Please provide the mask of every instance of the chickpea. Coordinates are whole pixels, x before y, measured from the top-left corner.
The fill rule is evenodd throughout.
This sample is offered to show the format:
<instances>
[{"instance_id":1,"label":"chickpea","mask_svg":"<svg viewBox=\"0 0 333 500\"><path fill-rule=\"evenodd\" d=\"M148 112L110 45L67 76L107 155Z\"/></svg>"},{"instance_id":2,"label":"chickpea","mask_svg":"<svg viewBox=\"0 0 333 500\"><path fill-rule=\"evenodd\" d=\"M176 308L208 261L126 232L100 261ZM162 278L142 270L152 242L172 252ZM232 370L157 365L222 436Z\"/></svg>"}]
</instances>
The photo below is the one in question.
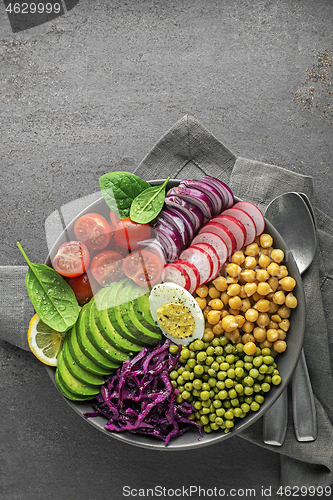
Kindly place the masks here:
<instances>
[{"instance_id":1,"label":"chickpea","mask_svg":"<svg viewBox=\"0 0 333 500\"><path fill-rule=\"evenodd\" d=\"M283 330L279 328L277 329L279 336L279 340L285 340L286 336L287 336L287 332L286 332Z\"/></svg>"},{"instance_id":2,"label":"chickpea","mask_svg":"<svg viewBox=\"0 0 333 500\"><path fill-rule=\"evenodd\" d=\"M260 247L260 255L264 255L270 257L271 251L272 251L272 247L266 247L268 248Z\"/></svg>"},{"instance_id":3,"label":"chickpea","mask_svg":"<svg viewBox=\"0 0 333 500\"><path fill-rule=\"evenodd\" d=\"M257 242L254 242L246 246L245 251L244 250L245 255L249 256L253 256L253 257L259 254L259 247Z\"/></svg>"},{"instance_id":4,"label":"chickpea","mask_svg":"<svg viewBox=\"0 0 333 500\"><path fill-rule=\"evenodd\" d=\"M269 329L277 329L279 325L278 322L276 322L271 319L270 320L270 321L268 325L267 325Z\"/></svg>"},{"instance_id":5,"label":"chickpea","mask_svg":"<svg viewBox=\"0 0 333 500\"><path fill-rule=\"evenodd\" d=\"M245 282L254 282L256 278L256 274L254 270L252 269L248 269L241 272L240 275Z\"/></svg>"},{"instance_id":6,"label":"chickpea","mask_svg":"<svg viewBox=\"0 0 333 500\"><path fill-rule=\"evenodd\" d=\"M284 252L280 249L273 249L270 256L273 261L279 264L284 258Z\"/></svg>"},{"instance_id":7,"label":"chickpea","mask_svg":"<svg viewBox=\"0 0 333 500\"><path fill-rule=\"evenodd\" d=\"M281 305L285 303L285 295L283 291L281 290L279 290L275 292L273 298L273 302L276 304Z\"/></svg>"},{"instance_id":8,"label":"chickpea","mask_svg":"<svg viewBox=\"0 0 333 500\"><path fill-rule=\"evenodd\" d=\"M245 268L250 269L252 269L256 267L257 263L256 259L252 256L246 256L244 264Z\"/></svg>"},{"instance_id":9,"label":"chickpea","mask_svg":"<svg viewBox=\"0 0 333 500\"><path fill-rule=\"evenodd\" d=\"M243 325L242 329L244 333L249 334L253 331L254 327L254 323L249 321L245 321L245 323Z\"/></svg>"},{"instance_id":10,"label":"chickpea","mask_svg":"<svg viewBox=\"0 0 333 500\"><path fill-rule=\"evenodd\" d=\"M255 292L252 296L253 301L256 302L259 300L264 298L264 296L259 294L258 292L259 291Z\"/></svg>"},{"instance_id":11,"label":"chickpea","mask_svg":"<svg viewBox=\"0 0 333 500\"><path fill-rule=\"evenodd\" d=\"M271 342L274 342L279 339L279 335L277 329L269 328L266 333L267 340Z\"/></svg>"},{"instance_id":12,"label":"chickpea","mask_svg":"<svg viewBox=\"0 0 333 500\"><path fill-rule=\"evenodd\" d=\"M259 327L255 327L252 332L254 337L257 342L263 342L265 339L266 341L266 329L264 328Z\"/></svg>"},{"instance_id":13,"label":"chickpea","mask_svg":"<svg viewBox=\"0 0 333 500\"><path fill-rule=\"evenodd\" d=\"M265 312L260 314L259 315L257 321L256 321L258 326L262 328L264 328L269 325L270 320L269 315Z\"/></svg>"},{"instance_id":14,"label":"chickpea","mask_svg":"<svg viewBox=\"0 0 333 500\"><path fill-rule=\"evenodd\" d=\"M269 234L263 233L260 237L260 243L261 247L266 248L271 247L273 243L273 239Z\"/></svg>"},{"instance_id":15,"label":"chickpea","mask_svg":"<svg viewBox=\"0 0 333 500\"><path fill-rule=\"evenodd\" d=\"M286 306L287 306L292 309L297 307L297 298L291 293L290 293L286 296L286 300L285 302Z\"/></svg>"},{"instance_id":16,"label":"chickpea","mask_svg":"<svg viewBox=\"0 0 333 500\"><path fill-rule=\"evenodd\" d=\"M290 321L287 319L283 319L279 324L279 328L285 331L288 331L290 326Z\"/></svg>"},{"instance_id":17,"label":"chickpea","mask_svg":"<svg viewBox=\"0 0 333 500\"><path fill-rule=\"evenodd\" d=\"M243 315L239 314L237 315L235 315L235 319L238 325L238 328L242 328L245 322L245 317Z\"/></svg>"},{"instance_id":18,"label":"chickpea","mask_svg":"<svg viewBox=\"0 0 333 500\"><path fill-rule=\"evenodd\" d=\"M224 332L224 330L222 326L222 322L221 320L211 328L215 336L219 336L223 334Z\"/></svg>"},{"instance_id":19,"label":"chickpea","mask_svg":"<svg viewBox=\"0 0 333 500\"><path fill-rule=\"evenodd\" d=\"M239 265L243 264L243 263L245 260L245 256L243 252L241 251L236 251L232 256L231 261L236 264Z\"/></svg>"},{"instance_id":20,"label":"chickpea","mask_svg":"<svg viewBox=\"0 0 333 500\"><path fill-rule=\"evenodd\" d=\"M272 314L273 314L277 312L279 308L279 304L275 304L272 299L271 303L270 301L270 306L269 313Z\"/></svg>"},{"instance_id":21,"label":"chickpea","mask_svg":"<svg viewBox=\"0 0 333 500\"><path fill-rule=\"evenodd\" d=\"M224 308L221 312L221 319L222 319L230 313L225 309Z\"/></svg>"},{"instance_id":22,"label":"chickpea","mask_svg":"<svg viewBox=\"0 0 333 500\"><path fill-rule=\"evenodd\" d=\"M203 341L209 341L213 340L214 336L214 334L212 328L208 328L210 327L204 329L204 332L203 337L206 339Z\"/></svg>"},{"instance_id":23,"label":"chickpea","mask_svg":"<svg viewBox=\"0 0 333 500\"><path fill-rule=\"evenodd\" d=\"M260 312L268 312L270 307L270 302L266 299L261 299L257 301L253 307L259 311Z\"/></svg>"},{"instance_id":24,"label":"chickpea","mask_svg":"<svg viewBox=\"0 0 333 500\"><path fill-rule=\"evenodd\" d=\"M226 291L225 291L221 293L220 298L224 304L225 305L227 305L230 297L229 296Z\"/></svg>"},{"instance_id":25,"label":"chickpea","mask_svg":"<svg viewBox=\"0 0 333 500\"><path fill-rule=\"evenodd\" d=\"M245 353L246 354L251 356L255 354L257 347L255 343L250 341L244 344L243 350Z\"/></svg>"},{"instance_id":26,"label":"chickpea","mask_svg":"<svg viewBox=\"0 0 333 500\"><path fill-rule=\"evenodd\" d=\"M241 285L239 294L238 295L239 297L243 299L247 297L248 296L246 292L245 291L245 285Z\"/></svg>"},{"instance_id":27,"label":"chickpea","mask_svg":"<svg viewBox=\"0 0 333 500\"><path fill-rule=\"evenodd\" d=\"M207 313L207 321L210 323L208 324L214 325L218 323L220 321L221 315L219 310L215 310L213 309Z\"/></svg>"},{"instance_id":28,"label":"chickpea","mask_svg":"<svg viewBox=\"0 0 333 500\"><path fill-rule=\"evenodd\" d=\"M196 294L200 297L205 297L209 294L208 293L209 290L207 285L200 285L196 290Z\"/></svg>"},{"instance_id":29,"label":"chickpea","mask_svg":"<svg viewBox=\"0 0 333 500\"><path fill-rule=\"evenodd\" d=\"M253 342L254 344L255 340L254 336L249 333L246 333L242 335L242 343L245 344L248 342Z\"/></svg>"},{"instance_id":30,"label":"chickpea","mask_svg":"<svg viewBox=\"0 0 333 500\"><path fill-rule=\"evenodd\" d=\"M234 263L229 263L226 267L226 272L232 277L238 277L242 270L240 266Z\"/></svg>"},{"instance_id":31,"label":"chickpea","mask_svg":"<svg viewBox=\"0 0 333 500\"><path fill-rule=\"evenodd\" d=\"M272 321L276 323L279 323L282 319L280 315L278 314L272 314L271 318L271 322Z\"/></svg>"},{"instance_id":32,"label":"chickpea","mask_svg":"<svg viewBox=\"0 0 333 500\"><path fill-rule=\"evenodd\" d=\"M212 310L210 306L207 305L203 310L202 310L204 318L206 319L208 314L208 312L210 312Z\"/></svg>"},{"instance_id":33,"label":"chickpea","mask_svg":"<svg viewBox=\"0 0 333 500\"><path fill-rule=\"evenodd\" d=\"M197 296L199 297L195 297L195 299L199 306L202 311L206 306L207 305L207 301L205 297L203 297Z\"/></svg>"},{"instance_id":34,"label":"chickpea","mask_svg":"<svg viewBox=\"0 0 333 500\"><path fill-rule=\"evenodd\" d=\"M280 280L279 279L279 284L281 285L283 290L291 292L295 287L296 285L296 283L295 279L290 276L286 276L288 277L285 277Z\"/></svg>"},{"instance_id":35,"label":"chickpea","mask_svg":"<svg viewBox=\"0 0 333 500\"><path fill-rule=\"evenodd\" d=\"M289 307L285 304L283 304L278 310L277 312L279 316L283 319L289 318L291 313L291 311Z\"/></svg>"},{"instance_id":36,"label":"chickpea","mask_svg":"<svg viewBox=\"0 0 333 500\"><path fill-rule=\"evenodd\" d=\"M252 296L257 290L257 284L254 282L250 283L246 283L244 286L244 291L248 297Z\"/></svg>"},{"instance_id":37,"label":"chickpea","mask_svg":"<svg viewBox=\"0 0 333 500\"><path fill-rule=\"evenodd\" d=\"M221 292L225 291L227 289L227 285L226 278L223 276L219 276L213 280L212 283L215 287L215 288Z\"/></svg>"},{"instance_id":38,"label":"chickpea","mask_svg":"<svg viewBox=\"0 0 333 500\"><path fill-rule=\"evenodd\" d=\"M214 285L210 285L212 286L209 286L209 289L208 293L209 297L213 299L221 297L220 296L220 291L216 289Z\"/></svg>"},{"instance_id":39,"label":"chickpea","mask_svg":"<svg viewBox=\"0 0 333 500\"><path fill-rule=\"evenodd\" d=\"M230 284L227 289L227 294L232 297L238 295L240 293L241 287L238 283L234 283L236 284Z\"/></svg>"},{"instance_id":40,"label":"chickpea","mask_svg":"<svg viewBox=\"0 0 333 500\"><path fill-rule=\"evenodd\" d=\"M264 282L268 280L270 276L267 270L265 269L257 269L256 272L256 280L258 280L260 282Z\"/></svg>"},{"instance_id":41,"label":"chickpea","mask_svg":"<svg viewBox=\"0 0 333 500\"><path fill-rule=\"evenodd\" d=\"M259 314L259 313L256 309L252 308L249 308L245 313L245 319L248 321L253 322L257 321Z\"/></svg>"},{"instance_id":42,"label":"chickpea","mask_svg":"<svg viewBox=\"0 0 333 500\"><path fill-rule=\"evenodd\" d=\"M288 275L288 271L286 266L285 265L281 265L280 268L280 274L281 278L287 277Z\"/></svg>"},{"instance_id":43,"label":"chickpea","mask_svg":"<svg viewBox=\"0 0 333 500\"><path fill-rule=\"evenodd\" d=\"M236 331L229 332L225 332L225 336L234 343L238 343L239 342L241 338L240 334L238 330L234 330Z\"/></svg>"},{"instance_id":44,"label":"chickpea","mask_svg":"<svg viewBox=\"0 0 333 500\"><path fill-rule=\"evenodd\" d=\"M240 309L241 311L246 312L246 310L247 310L251 307L251 303L249 299L247 298L243 300L242 299L242 303Z\"/></svg>"},{"instance_id":45,"label":"chickpea","mask_svg":"<svg viewBox=\"0 0 333 500\"><path fill-rule=\"evenodd\" d=\"M287 346L286 342L283 340L278 340L273 343L273 347L276 352L280 353L285 351Z\"/></svg>"},{"instance_id":46,"label":"chickpea","mask_svg":"<svg viewBox=\"0 0 333 500\"><path fill-rule=\"evenodd\" d=\"M240 312L240 310L238 309L234 309L236 308L229 307L228 311L229 313L230 314L235 316L239 314Z\"/></svg>"},{"instance_id":47,"label":"chickpea","mask_svg":"<svg viewBox=\"0 0 333 500\"><path fill-rule=\"evenodd\" d=\"M270 277L267 281L273 291L276 291L279 285L279 282L278 278L274 277Z\"/></svg>"},{"instance_id":48,"label":"chickpea","mask_svg":"<svg viewBox=\"0 0 333 500\"><path fill-rule=\"evenodd\" d=\"M226 281L228 285L231 284L237 284L239 281L239 277L235 277L227 276L226 279Z\"/></svg>"},{"instance_id":49,"label":"chickpea","mask_svg":"<svg viewBox=\"0 0 333 500\"><path fill-rule=\"evenodd\" d=\"M257 291L259 294L264 296L270 293L272 290L270 286L267 282L261 282L258 284Z\"/></svg>"},{"instance_id":50,"label":"chickpea","mask_svg":"<svg viewBox=\"0 0 333 500\"><path fill-rule=\"evenodd\" d=\"M222 320L222 327L225 331L226 332L230 332L238 328L238 324L235 318L235 316L231 315L226 315Z\"/></svg>"},{"instance_id":51,"label":"chickpea","mask_svg":"<svg viewBox=\"0 0 333 500\"><path fill-rule=\"evenodd\" d=\"M272 276L279 278L281 277L281 274L280 267L277 263L273 262L267 267L267 269L268 273Z\"/></svg>"},{"instance_id":52,"label":"chickpea","mask_svg":"<svg viewBox=\"0 0 333 500\"><path fill-rule=\"evenodd\" d=\"M228 303L231 308L234 309L239 310L239 309L242 305L242 299L238 296L234 296L230 298Z\"/></svg>"},{"instance_id":53,"label":"chickpea","mask_svg":"<svg viewBox=\"0 0 333 500\"><path fill-rule=\"evenodd\" d=\"M267 268L269 265L271 261L270 257L268 255L262 254L259 256L259 260L258 262L260 267L263 268Z\"/></svg>"},{"instance_id":54,"label":"chickpea","mask_svg":"<svg viewBox=\"0 0 333 500\"><path fill-rule=\"evenodd\" d=\"M266 348L271 348L273 344L273 343L269 341L267 339L265 340L259 344L259 345L261 349Z\"/></svg>"},{"instance_id":55,"label":"chickpea","mask_svg":"<svg viewBox=\"0 0 333 500\"><path fill-rule=\"evenodd\" d=\"M217 298L213 298L215 299L210 300L208 304L213 310L219 310L219 311L223 309L224 305L224 304L221 299Z\"/></svg>"}]
</instances>

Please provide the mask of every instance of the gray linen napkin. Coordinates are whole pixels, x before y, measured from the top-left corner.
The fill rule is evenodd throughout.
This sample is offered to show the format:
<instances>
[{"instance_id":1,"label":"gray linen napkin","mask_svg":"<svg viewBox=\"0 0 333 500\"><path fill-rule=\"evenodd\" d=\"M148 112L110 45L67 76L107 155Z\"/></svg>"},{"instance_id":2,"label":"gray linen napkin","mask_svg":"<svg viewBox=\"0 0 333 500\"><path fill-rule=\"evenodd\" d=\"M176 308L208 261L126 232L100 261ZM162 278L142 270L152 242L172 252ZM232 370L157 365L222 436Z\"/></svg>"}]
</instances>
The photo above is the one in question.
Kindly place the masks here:
<instances>
[{"instance_id":1,"label":"gray linen napkin","mask_svg":"<svg viewBox=\"0 0 333 500\"><path fill-rule=\"evenodd\" d=\"M291 414L285 444L278 448L267 446L262 441L262 424L260 420L240 434L240 437L281 454L281 485L331 485L333 481L333 379L331 370L333 351L333 312L331 306L333 295L333 262L331 258L331 250L333 243L333 220L318 210L315 210L318 229L318 247L315 259L311 266L303 275L303 280L308 308L306 331L304 347L315 395L318 418L318 437L315 442L300 443L295 439ZM276 166L236 157L192 117L186 115L173 126L151 150L134 172L144 179L162 179L169 175L173 178L200 178L205 173L219 178L230 185L236 196L254 202L264 211L268 203L276 196L284 192L297 191L307 194L315 205L312 178L298 174ZM31 307L26 302L23 278L25 267L17 268L0 267L0 338L26 349L26 332L31 313ZM67 224L81 210L72 202L50 216L46 222L46 237L50 248L63 224ZM13 296L18 298L17 302L19 310L14 330L6 303ZM99 193L93 193L91 202L97 197Z\"/></svg>"}]
</instances>

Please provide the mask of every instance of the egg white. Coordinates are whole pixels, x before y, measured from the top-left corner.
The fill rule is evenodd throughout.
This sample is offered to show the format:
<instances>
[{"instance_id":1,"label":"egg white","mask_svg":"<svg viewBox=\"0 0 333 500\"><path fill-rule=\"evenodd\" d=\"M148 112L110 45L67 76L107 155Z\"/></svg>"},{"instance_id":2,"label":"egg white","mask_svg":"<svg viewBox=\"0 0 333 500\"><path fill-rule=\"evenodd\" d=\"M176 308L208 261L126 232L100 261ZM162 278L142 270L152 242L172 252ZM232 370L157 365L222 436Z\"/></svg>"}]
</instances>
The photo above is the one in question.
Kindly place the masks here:
<instances>
[{"instance_id":1,"label":"egg white","mask_svg":"<svg viewBox=\"0 0 333 500\"><path fill-rule=\"evenodd\" d=\"M166 282L155 285L151 291L149 298L150 308L151 314L155 322L161 329L162 333L176 344L186 345L196 339L201 339L203 336L205 325L204 317L202 311L193 296L185 289L179 285L171 282ZM160 307L170 302L173 303L180 303L190 311L195 321L195 328L193 334L185 338L179 339L172 336L163 329L157 319L157 312Z\"/></svg>"}]
</instances>

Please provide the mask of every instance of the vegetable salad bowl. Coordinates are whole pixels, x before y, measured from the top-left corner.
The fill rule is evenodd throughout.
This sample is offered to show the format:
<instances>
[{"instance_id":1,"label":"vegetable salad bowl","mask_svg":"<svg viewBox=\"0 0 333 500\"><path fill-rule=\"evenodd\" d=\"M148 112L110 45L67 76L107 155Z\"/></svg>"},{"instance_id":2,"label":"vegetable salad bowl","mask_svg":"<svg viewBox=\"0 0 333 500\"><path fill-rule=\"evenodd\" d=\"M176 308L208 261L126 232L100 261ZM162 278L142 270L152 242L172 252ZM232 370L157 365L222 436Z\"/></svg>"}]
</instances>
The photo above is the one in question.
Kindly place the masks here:
<instances>
[{"instance_id":1,"label":"vegetable salad bowl","mask_svg":"<svg viewBox=\"0 0 333 500\"><path fill-rule=\"evenodd\" d=\"M276 359L277 365L282 380L279 386L272 386L259 410L250 412L243 419L236 419L235 424L231 431L225 434L222 430L209 433L202 432L202 438L196 426L181 436L171 439L166 446L162 440L155 437L131 433L126 431L120 432L105 430L107 419L101 416L87 418L84 414L94 411L92 400L78 403L64 398L75 412L107 437L114 438L129 444L140 447L161 450L184 450L214 444L233 437L259 420L278 398L291 379L301 351L304 336L305 324L305 299L301 277L294 259L292 255L281 236L269 221L265 220L265 232L272 236L274 241L274 247L282 249L285 255L285 261L290 276L296 280L296 286L294 292L298 303L297 308L293 309L290 319L290 326L287 336L287 348L285 352L279 354ZM50 251L45 263L51 267L53 258L60 245L73 238L73 230L75 221L85 213L93 212L108 216L110 210L102 197L90 205L77 216L65 229L59 237ZM55 367L45 366L48 374L55 385ZM168 182L167 189L177 186L181 180L173 179ZM149 181L152 186L162 184L166 179ZM235 202L240 201L235 195Z\"/></svg>"}]
</instances>

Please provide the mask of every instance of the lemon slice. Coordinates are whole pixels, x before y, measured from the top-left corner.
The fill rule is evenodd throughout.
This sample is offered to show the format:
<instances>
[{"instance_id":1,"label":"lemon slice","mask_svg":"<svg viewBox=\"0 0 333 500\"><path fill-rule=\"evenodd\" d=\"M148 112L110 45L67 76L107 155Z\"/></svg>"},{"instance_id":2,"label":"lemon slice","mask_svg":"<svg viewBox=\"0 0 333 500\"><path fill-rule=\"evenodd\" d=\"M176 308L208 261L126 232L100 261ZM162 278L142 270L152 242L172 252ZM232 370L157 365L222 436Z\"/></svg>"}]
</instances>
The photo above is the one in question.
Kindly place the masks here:
<instances>
[{"instance_id":1,"label":"lemon slice","mask_svg":"<svg viewBox=\"0 0 333 500\"><path fill-rule=\"evenodd\" d=\"M38 359L45 364L51 366L57 366L57 356L61 349L66 332L58 332L49 327L41 320L37 314L35 314L30 321L28 332L28 343L31 350Z\"/></svg>"}]
</instances>

